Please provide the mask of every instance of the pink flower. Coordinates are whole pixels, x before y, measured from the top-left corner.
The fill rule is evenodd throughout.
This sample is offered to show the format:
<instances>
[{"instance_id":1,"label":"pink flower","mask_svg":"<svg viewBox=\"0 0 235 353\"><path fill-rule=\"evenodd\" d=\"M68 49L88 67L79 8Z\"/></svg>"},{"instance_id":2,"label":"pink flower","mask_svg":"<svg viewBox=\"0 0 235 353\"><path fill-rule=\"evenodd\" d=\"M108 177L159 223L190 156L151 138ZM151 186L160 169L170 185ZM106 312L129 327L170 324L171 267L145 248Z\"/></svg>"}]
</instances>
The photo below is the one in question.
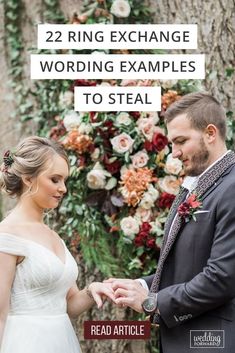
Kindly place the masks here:
<instances>
[{"instance_id":1,"label":"pink flower","mask_svg":"<svg viewBox=\"0 0 235 353\"><path fill-rule=\"evenodd\" d=\"M146 166L147 163L149 159L148 153L147 155L146 151L143 150L138 152L132 156L131 157L132 163L135 169L136 168L140 168Z\"/></svg>"},{"instance_id":2,"label":"pink flower","mask_svg":"<svg viewBox=\"0 0 235 353\"><path fill-rule=\"evenodd\" d=\"M139 80L137 84L137 86L144 86L142 87L152 86L152 82L154 81L147 79L145 80Z\"/></svg>"},{"instance_id":3,"label":"pink flower","mask_svg":"<svg viewBox=\"0 0 235 353\"><path fill-rule=\"evenodd\" d=\"M111 139L111 143L113 147L114 150L119 153L124 153L131 150L133 145L134 141L129 135L125 133L121 133L120 135L116 136L115 137Z\"/></svg>"},{"instance_id":4,"label":"pink flower","mask_svg":"<svg viewBox=\"0 0 235 353\"><path fill-rule=\"evenodd\" d=\"M123 86L136 86L138 81L136 80L122 80L120 85Z\"/></svg>"}]
</instances>

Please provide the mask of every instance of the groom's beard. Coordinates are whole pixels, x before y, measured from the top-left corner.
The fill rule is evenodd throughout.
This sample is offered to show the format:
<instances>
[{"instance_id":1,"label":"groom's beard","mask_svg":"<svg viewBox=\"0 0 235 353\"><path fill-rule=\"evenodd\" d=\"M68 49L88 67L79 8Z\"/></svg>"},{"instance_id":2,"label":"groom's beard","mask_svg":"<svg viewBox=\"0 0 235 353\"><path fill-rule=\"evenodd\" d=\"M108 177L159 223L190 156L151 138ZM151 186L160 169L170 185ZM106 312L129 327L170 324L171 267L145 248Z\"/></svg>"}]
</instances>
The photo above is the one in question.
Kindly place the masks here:
<instances>
[{"instance_id":1,"label":"groom's beard","mask_svg":"<svg viewBox=\"0 0 235 353\"><path fill-rule=\"evenodd\" d=\"M208 160L209 162L209 152L207 148L203 139L201 137L198 149L193 156L192 156L190 165L189 166L185 166L184 170L186 175L189 176L197 176L204 172L208 167L209 165Z\"/></svg>"}]
</instances>

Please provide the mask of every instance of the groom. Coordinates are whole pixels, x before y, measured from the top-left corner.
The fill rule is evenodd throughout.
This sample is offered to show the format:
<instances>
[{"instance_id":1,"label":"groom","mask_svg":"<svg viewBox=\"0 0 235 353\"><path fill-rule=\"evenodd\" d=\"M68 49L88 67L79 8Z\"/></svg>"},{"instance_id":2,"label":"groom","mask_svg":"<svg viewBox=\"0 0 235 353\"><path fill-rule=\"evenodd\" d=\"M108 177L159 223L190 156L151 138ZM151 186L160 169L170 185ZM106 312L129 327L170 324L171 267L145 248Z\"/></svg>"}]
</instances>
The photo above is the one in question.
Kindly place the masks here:
<instances>
[{"instance_id":1,"label":"groom","mask_svg":"<svg viewBox=\"0 0 235 353\"><path fill-rule=\"evenodd\" d=\"M163 244L156 274L138 280L110 279L116 292L117 303L151 315L152 321L160 324L161 353L190 353L193 347L192 353L203 353L203 348L212 353L230 353L234 351L235 343L235 154L231 151L227 151L225 142L226 136L226 117L223 109L217 100L207 93L193 93L185 96L170 106L165 115L169 139L172 144L173 157L182 160L186 177L180 192L173 204L166 223Z\"/></svg>"}]
</instances>

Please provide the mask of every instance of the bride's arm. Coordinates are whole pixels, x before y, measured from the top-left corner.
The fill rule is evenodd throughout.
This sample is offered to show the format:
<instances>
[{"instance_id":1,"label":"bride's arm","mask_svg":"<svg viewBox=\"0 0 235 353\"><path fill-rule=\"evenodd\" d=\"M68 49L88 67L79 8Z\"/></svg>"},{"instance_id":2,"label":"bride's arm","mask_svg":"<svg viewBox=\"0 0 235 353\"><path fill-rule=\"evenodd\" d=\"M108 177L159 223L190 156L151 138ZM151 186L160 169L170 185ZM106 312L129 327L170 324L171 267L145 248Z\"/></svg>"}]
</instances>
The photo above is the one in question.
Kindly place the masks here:
<instances>
[{"instance_id":1,"label":"bride's arm","mask_svg":"<svg viewBox=\"0 0 235 353\"><path fill-rule=\"evenodd\" d=\"M111 299L111 300L115 302L115 298L114 293L109 283L93 282L88 286L83 289L84 290L79 290L76 284L70 289L67 295L67 311L70 317L75 317L89 309L96 303L99 309L102 307L102 298L107 297Z\"/></svg>"},{"instance_id":2,"label":"bride's arm","mask_svg":"<svg viewBox=\"0 0 235 353\"><path fill-rule=\"evenodd\" d=\"M0 307L0 346L1 344L4 330L5 324L9 309L10 297L11 289L15 274L17 258L17 256L7 254L0 252Z\"/></svg>"}]
</instances>

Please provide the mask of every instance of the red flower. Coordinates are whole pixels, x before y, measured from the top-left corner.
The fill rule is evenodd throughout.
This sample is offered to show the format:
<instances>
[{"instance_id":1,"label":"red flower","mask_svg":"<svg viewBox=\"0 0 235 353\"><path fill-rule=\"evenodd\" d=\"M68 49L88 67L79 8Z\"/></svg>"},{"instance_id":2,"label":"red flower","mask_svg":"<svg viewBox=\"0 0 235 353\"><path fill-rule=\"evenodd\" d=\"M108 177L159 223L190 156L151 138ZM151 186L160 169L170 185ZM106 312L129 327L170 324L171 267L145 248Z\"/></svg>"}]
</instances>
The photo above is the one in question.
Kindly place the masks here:
<instances>
[{"instance_id":1,"label":"red flower","mask_svg":"<svg viewBox=\"0 0 235 353\"><path fill-rule=\"evenodd\" d=\"M178 214L183 218L185 222L188 222L192 217L196 222L196 218L195 213L198 209L202 207L202 202L198 199L196 194L191 194L178 208Z\"/></svg>"},{"instance_id":2,"label":"red flower","mask_svg":"<svg viewBox=\"0 0 235 353\"><path fill-rule=\"evenodd\" d=\"M134 240L134 243L136 247L140 247L144 245L143 239L141 237L137 236Z\"/></svg>"},{"instance_id":3,"label":"red flower","mask_svg":"<svg viewBox=\"0 0 235 353\"><path fill-rule=\"evenodd\" d=\"M96 86L96 82L92 81L90 81L82 79L77 79L79 80L75 80L74 85L73 87L80 86Z\"/></svg>"},{"instance_id":4,"label":"red flower","mask_svg":"<svg viewBox=\"0 0 235 353\"><path fill-rule=\"evenodd\" d=\"M79 158L77 160L77 166L80 167L85 167L86 165L86 160L85 156L79 156Z\"/></svg>"},{"instance_id":5,"label":"red flower","mask_svg":"<svg viewBox=\"0 0 235 353\"><path fill-rule=\"evenodd\" d=\"M154 151L154 146L151 141L146 140L144 143L144 148L147 152L151 152Z\"/></svg>"},{"instance_id":6,"label":"red flower","mask_svg":"<svg viewBox=\"0 0 235 353\"><path fill-rule=\"evenodd\" d=\"M183 202L178 208L178 212L180 216L185 217L189 215L190 213L190 207L188 203L187 202L188 201Z\"/></svg>"},{"instance_id":7,"label":"red flower","mask_svg":"<svg viewBox=\"0 0 235 353\"><path fill-rule=\"evenodd\" d=\"M147 231L143 231L145 230L141 231L138 233L138 237L142 239L143 240L147 238L149 234L149 232Z\"/></svg>"},{"instance_id":8,"label":"red flower","mask_svg":"<svg viewBox=\"0 0 235 353\"><path fill-rule=\"evenodd\" d=\"M66 134L66 130L62 121L59 121L56 126L52 127L50 131L50 138L57 141L58 139Z\"/></svg>"},{"instance_id":9,"label":"red flower","mask_svg":"<svg viewBox=\"0 0 235 353\"><path fill-rule=\"evenodd\" d=\"M133 117L134 119L138 120L140 116L140 113L138 112L129 112L129 115Z\"/></svg>"},{"instance_id":10,"label":"red flower","mask_svg":"<svg viewBox=\"0 0 235 353\"><path fill-rule=\"evenodd\" d=\"M114 136L115 132L116 132L116 128L113 126L113 122L110 120L106 120L108 121L105 121L102 128L98 127L97 130L97 131L104 140L110 140L111 137Z\"/></svg>"},{"instance_id":11,"label":"red flower","mask_svg":"<svg viewBox=\"0 0 235 353\"><path fill-rule=\"evenodd\" d=\"M90 112L89 114L91 123L95 123L97 121L96 114L98 113L94 112Z\"/></svg>"},{"instance_id":12,"label":"red flower","mask_svg":"<svg viewBox=\"0 0 235 353\"><path fill-rule=\"evenodd\" d=\"M76 80L72 83L72 84L70 88L70 91L74 92L72 91L74 91L74 87L79 86L96 86L96 82L92 81L91 81L80 79Z\"/></svg>"},{"instance_id":13,"label":"red flower","mask_svg":"<svg viewBox=\"0 0 235 353\"><path fill-rule=\"evenodd\" d=\"M88 147L88 151L91 155L93 153L95 149L95 145L93 143Z\"/></svg>"},{"instance_id":14,"label":"red flower","mask_svg":"<svg viewBox=\"0 0 235 353\"><path fill-rule=\"evenodd\" d=\"M151 226L148 222L143 222L142 224L139 232L134 240L134 244L138 247L146 245L148 247L153 247L151 242L150 239L148 239L149 235L149 232L152 227ZM150 241L150 246L146 244Z\"/></svg>"},{"instance_id":15,"label":"red flower","mask_svg":"<svg viewBox=\"0 0 235 353\"><path fill-rule=\"evenodd\" d=\"M151 226L148 222L143 222L141 226L141 229L140 230L145 232L149 232L152 227Z\"/></svg>"},{"instance_id":16,"label":"red flower","mask_svg":"<svg viewBox=\"0 0 235 353\"><path fill-rule=\"evenodd\" d=\"M151 238L146 241L146 246L149 248L155 248L156 246L155 239L153 238Z\"/></svg>"},{"instance_id":17,"label":"red flower","mask_svg":"<svg viewBox=\"0 0 235 353\"><path fill-rule=\"evenodd\" d=\"M158 132L155 132L153 136L152 142L155 148L158 152L162 151L168 143L168 140L166 136Z\"/></svg>"},{"instance_id":18,"label":"red flower","mask_svg":"<svg viewBox=\"0 0 235 353\"><path fill-rule=\"evenodd\" d=\"M119 172L121 168L121 166L122 166L120 161L119 160L113 161L115 162L110 163L106 160L104 160L104 165L106 170L113 175Z\"/></svg>"},{"instance_id":19,"label":"red flower","mask_svg":"<svg viewBox=\"0 0 235 353\"><path fill-rule=\"evenodd\" d=\"M189 196L187 200L187 201L191 208L199 208L201 205L201 203L198 199L197 201L197 197L196 194L193 194Z\"/></svg>"},{"instance_id":20,"label":"red flower","mask_svg":"<svg viewBox=\"0 0 235 353\"><path fill-rule=\"evenodd\" d=\"M175 195L167 193L168 192L163 192L160 197L158 201L158 207L163 208L161 209L169 208L169 210L175 198Z\"/></svg>"}]
</instances>

